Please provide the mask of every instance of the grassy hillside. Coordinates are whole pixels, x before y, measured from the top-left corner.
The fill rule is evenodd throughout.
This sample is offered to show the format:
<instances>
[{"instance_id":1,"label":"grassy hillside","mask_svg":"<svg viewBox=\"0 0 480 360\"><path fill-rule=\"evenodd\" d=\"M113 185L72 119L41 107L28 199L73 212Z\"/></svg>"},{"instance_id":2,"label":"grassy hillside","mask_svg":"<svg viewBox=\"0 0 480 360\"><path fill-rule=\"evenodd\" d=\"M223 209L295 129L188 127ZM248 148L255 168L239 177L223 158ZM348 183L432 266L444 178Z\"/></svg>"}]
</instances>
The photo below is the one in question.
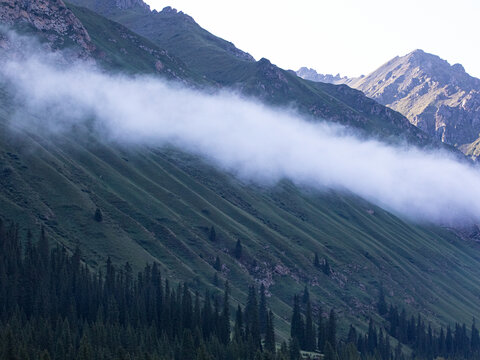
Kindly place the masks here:
<instances>
[{"instance_id":1,"label":"grassy hillside","mask_svg":"<svg viewBox=\"0 0 480 360\"><path fill-rule=\"evenodd\" d=\"M223 87L227 87L261 99L270 104L285 107L294 107L304 114L317 119L325 119L354 127L371 135L386 137L402 137L406 140L419 145L433 145L431 139L400 114L371 100L361 93L346 86L337 86L306 81L296 76L296 74L279 68L266 59L255 61L246 53L236 48L230 43L210 33L198 25L190 16L167 7L160 12L151 12L141 7L135 7L128 9L119 9L113 1L99 2L85 0L71 0L74 4L92 9L125 26L180 59L193 71L204 79ZM78 8L71 7L72 11L79 17ZM85 24L89 34L96 31Z\"/></svg>"},{"instance_id":2,"label":"grassy hillside","mask_svg":"<svg viewBox=\"0 0 480 360\"><path fill-rule=\"evenodd\" d=\"M328 191L323 193L297 188L286 182L270 188L242 184L231 176L218 172L200 160L172 149L129 147L103 143L87 133L75 137L59 135L53 136L36 131L12 134L5 122L12 116L8 106L1 104L0 166L2 170L0 198L2 217L15 220L36 229L42 223L52 238L71 249L78 243L92 267L101 266L108 255L118 264L128 260L140 267L147 261L158 261L167 275L176 280L188 280L193 288L211 287L215 271L212 266L218 254L223 265L219 278L231 281L234 299L244 301L248 283L264 281L273 295L269 300L277 315L287 321L293 292L300 292L307 283L314 300L325 308L335 307L353 321L362 321L374 311L374 304L380 283L384 284L389 301L405 306L412 311L420 311L434 322L468 321L479 314L480 285L475 281L480 275L480 256L478 245L458 239L450 232L439 228L410 224L353 196ZM313 253L329 260L334 272L329 278L313 266ZM244 246L244 255L240 260L233 258L232 252L239 238ZM93 217L97 206L103 212L103 222L96 222ZM209 228L215 226L217 237L215 242L209 241ZM33 114L15 114L24 118Z\"/></svg>"},{"instance_id":3,"label":"grassy hillside","mask_svg":"<svg viewBox=\"0 0 480 360\"><path fill-rule=\"evenodd\" d=\"M293 293L301 291L308 284L317 309L321 304L325 311L333 307L353 322L363 324L374 311L379 285L384 284L388 301L406 307L411 313L419 311L435 324L469 320L480 313L479 297L480 255L478 244L459 239L452 232L433 226L422 226L406 222L354 196L330 191L321 192L298 188L287 182L268 187L243 184L232 176L218 171L199 159L175 149L135 146L127 147L102 141L84 129L73 129L72 134L46 134L36 129L15 129L15 119L36 116L11 107L7 92L0 95L0 215L34 229L45 224L49 237L71 249L78 243L91 267L101 267L108 255L117 263L129 261L139 268L147 261L158 261L164 273L174 280L188 281L193 289L214 288L215 259L218 255L222 264L218 277L230 280L234 299L243 303L249 283L264 282L272 295L269 300L276 315L276 322L286 337ZM331 119L360 126L369 132L418 138L421 144L430 141L398 114L366 98L359 92L345 87L306 82L262 59L258 62L243 61L247 66L225 81L275 104L293 103L319 116L329 114ZM88 31L101 59L102 51L109 60L104 63L114 69L135 72L151 72L154 59L137 50L134 45L155 46L120 27L86 10L72 7ZM312 265L314 252L331 264L334 272L328 277ZM244 246L243 256L239 260L231 255L238 239ZM171 58L172 63L164 68L180 71L181 63ZM103 222L94 221L94 214L97 207L103 212ZM212 225L216 231L216 242L208 239ZM197 69L191 69L191 81L195 83Z\"/></svg>"}]
</instances>

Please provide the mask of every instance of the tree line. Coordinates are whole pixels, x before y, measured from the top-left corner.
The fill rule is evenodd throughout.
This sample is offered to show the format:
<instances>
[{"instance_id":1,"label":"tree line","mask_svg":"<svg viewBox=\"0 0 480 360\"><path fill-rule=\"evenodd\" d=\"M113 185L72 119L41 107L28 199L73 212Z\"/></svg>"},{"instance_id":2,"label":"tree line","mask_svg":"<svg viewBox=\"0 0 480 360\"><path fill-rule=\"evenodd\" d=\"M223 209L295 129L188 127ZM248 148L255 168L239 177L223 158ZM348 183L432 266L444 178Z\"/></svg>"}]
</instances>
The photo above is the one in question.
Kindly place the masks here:
<instances>
[{"instance_id":1,"label":"tree line","mask_svg":"<svg viewBox=\"0 0 480 360\"><path fill-rule=\"evenodd\" d=\"M294 295L290 337L288 342L278 342L275 329L275 316L269 308L264 286L249 286L245 307L232 307L228 281L224 286L224 293L205 291L204 295L192 290L184 283L175 284L163 278L157 264L147 264L143 270L135 273L129 263L117 268L108 258L104 273L93 271L83 262L81 252L77 247L72 253L60 245L51 246L42 227L37 240L30 231L24 240L20 242L19 229L15 223L7 226L0 220L0 359L19 359L65 360L108 359L217 360L243 359L254 360L297 360L303 357L321 358L325 360L357 360L372 359L401 360L406 359L401 343L412 349L416 359L432 359L435 354L445 354L448 359L478 359L478 332L474 324L469 336L464 325L446 331L443 337L426 329L422 320L416 320L414 332L411 321L407 321L405 330L403 316L393 306L385 313L390 324L388 331L378 330L371 321L367 334L360 334L352 325L346 339L338 339L336 312L331 309L327 318L323 318L322 311L315 318L307 287L302 295ZM390 336L400 340L394 348L391 343ZM399 335L405 333L406 339Z\"/></svg>"}]
</instances>

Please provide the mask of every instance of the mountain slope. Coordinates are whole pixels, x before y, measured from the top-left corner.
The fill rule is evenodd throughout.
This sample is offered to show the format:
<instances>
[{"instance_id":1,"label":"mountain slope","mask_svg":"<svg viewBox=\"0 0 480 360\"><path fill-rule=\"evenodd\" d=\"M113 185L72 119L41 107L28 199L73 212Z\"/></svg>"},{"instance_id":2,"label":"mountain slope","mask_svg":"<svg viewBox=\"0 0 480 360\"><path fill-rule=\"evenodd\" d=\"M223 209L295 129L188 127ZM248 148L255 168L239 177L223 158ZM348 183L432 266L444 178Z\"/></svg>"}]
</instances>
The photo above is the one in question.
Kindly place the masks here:
<instances>
[{"instance_id":1,"label":"mountain slope","mask_svg":"<svg viewBox=\"0 0 480 360\"><path fill-rule=\"evenodd\" d=\"M324 76L301 69L297 74L306 78L322 79L337 84L346 84L363 92L371 98L403 114L414 124L436 139L449 144L458 146L470 143L477 139L480 129L480 80L468 75L460 64L451 65L437 56L426 53L421 50L416 50L404 56L394 58L367 76L349 79L345 78Z\"/></svg>"},{"instance_id":2,"label":"mountain slope","mask_svg":"<svg viewBox=\"0 0 480 360\"><path fill-rule=\"evenodd\" d=\"M115 263L132 262L138 269L147 261L159 263L164 274L170 279L188 281L193 290L220 289L213 282L215 257L219 256L222 266L217 276L230 281L234 300L244 303L248 284L264 282L272 295L269 300L283 336L287 337L292 294L300 291L308 284L316 307L334 308L350 320L364 325L368 316L375 316L375 304L379 286L383 283L389 301L405 307L412 313L421 312L436 325L460 321L468 322L480 313L480 285L475 281L480 275L480 254L477 242L461 239L446 229L409 223L350 194L300 189L287 182L267 188L245 184L181 150L139 146L128 147L106 142L88 131L54 135L31 129L15 128L15 119L36 116L13 107L8 89L2 89L0 96L0 215L34 229L44 225L50 238L72 250L78 243L91 267L101 267L108 255ZM333 119L347 114L373 132L391 129L400 135L413 129L404 118L347 87L307 82L277 68L264 59L251 65L241 79L251 93L278 103L289 101L292 93L305 96L305 104L319 104L318 112L330 114ZM114 67L118 71L154 71L155 58L144 58L141 49L133 51L135 44L146 44L143 39L91 12L72 7L73 11L82 22L97 50L118 61ZM331 264L333 272L329 277L313 265L314 252ZM231 255L238 239L244 246L243 256L239 259ZM103 212L103 222L94 221L96 207ZM212 225L217 235L214 242L209 238ZM172 57L172 71L181 63ZM120 42L125 35L133 41ZM397 124L406 124L405 132Z\"/></svg>"},{"instance_id":3,"label":"mountain slope","mask_svg":"<svg viewBox=\"0 0 480 360\"><path fill-rule=\"evenodd\" d=\"M120 6L114 1L97 2L88 0L72 0L74 4L87 7L105 16L126 26L133 31L147 38L161 48L183 60L188 68L221 87L226 87L260 99L270 104L285 107L294 107L306 115L319 119L325 119L354 127L371 135L386 137L402 137L406 140L421 146L432 145L430 138L399 114L370 100L361 93L344 86L339 87L305 81L292 73L279 68L266 59L261 59L256 62L246 53L234 47L234 45L211 34L199 26L190 16L169 7L165 8L160 12L152 11L136 2L132 2L128 7Z\"/></svg>"}]
</instances>

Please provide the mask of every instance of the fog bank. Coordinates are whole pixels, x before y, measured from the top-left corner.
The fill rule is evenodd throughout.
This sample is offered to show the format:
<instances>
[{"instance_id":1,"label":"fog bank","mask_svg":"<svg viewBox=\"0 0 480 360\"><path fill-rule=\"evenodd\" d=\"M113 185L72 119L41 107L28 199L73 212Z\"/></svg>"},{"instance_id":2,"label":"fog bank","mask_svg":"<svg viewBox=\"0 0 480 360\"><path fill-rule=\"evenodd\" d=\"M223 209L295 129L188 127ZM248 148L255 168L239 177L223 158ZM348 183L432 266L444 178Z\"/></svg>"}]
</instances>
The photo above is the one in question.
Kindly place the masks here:
<instances>
[{"instance_id":1,"label":"fog bank","mask_svg":"<svg viewBox=\"0 0 480 360\"><path fill-rule=\"evenodd\" d=\"M36 116L40 125L47 131L71 131L71 125L94 119L97 130L109 141L117 141L129 144L172 145L187 152L199 155L214 165L243 179L270 185L287 178L298 185L322 189L329 188L350 191L380 206L410 219L431 221L444 224L461 223L480 220L480 172L467 164L461 164L446 152L427 152L412 148L391 146L377 141L364 141L350 134L341 127L307 121L292 111L276 110L228 92L206 94L150 77L133 77L104 74L90 65L80 63L60 66L44 57L29 56L4 62L0 70L0 78L14 88L18 103Z\"/></svg>"}]
</instances>

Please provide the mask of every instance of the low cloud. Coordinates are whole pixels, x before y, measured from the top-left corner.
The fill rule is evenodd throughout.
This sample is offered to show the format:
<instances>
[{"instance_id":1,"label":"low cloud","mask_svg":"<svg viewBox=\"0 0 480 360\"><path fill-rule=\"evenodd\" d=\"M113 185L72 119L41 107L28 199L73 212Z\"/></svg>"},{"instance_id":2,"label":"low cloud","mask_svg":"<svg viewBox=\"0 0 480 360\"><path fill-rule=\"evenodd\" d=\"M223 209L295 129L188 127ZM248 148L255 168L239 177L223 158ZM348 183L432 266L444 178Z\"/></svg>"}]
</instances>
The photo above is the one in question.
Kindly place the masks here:
<instances>
[{"instance_id":1,"label":"low cloud","mask_svg":"<svg viewBox=\"0 0 480 360\"><path fill-rule=\"evenodd\" d=\"M322 190L328 188L351 192L397 214L412 219L444 224L465 223L480 220L480 172L470 165L456 161L452 155L442 151L430 152L411 147L396 147L377 141L360 139L342 127L307 121L293 111L273 109L229 92L207 94L148 76L135 77L107 74L86 63L66 64L50 58L36 55L4 60L0 72L2 82L13 89L19 105L37 117L36 125L49 132L70 131L72 126L93 119L96 128L106 140L130 144L145 144L157 146L172 145L184 151L199 155L217 167L250 181L271 185L283 179L288 179L298 185Z\"/></svg>"}]
</instances>

